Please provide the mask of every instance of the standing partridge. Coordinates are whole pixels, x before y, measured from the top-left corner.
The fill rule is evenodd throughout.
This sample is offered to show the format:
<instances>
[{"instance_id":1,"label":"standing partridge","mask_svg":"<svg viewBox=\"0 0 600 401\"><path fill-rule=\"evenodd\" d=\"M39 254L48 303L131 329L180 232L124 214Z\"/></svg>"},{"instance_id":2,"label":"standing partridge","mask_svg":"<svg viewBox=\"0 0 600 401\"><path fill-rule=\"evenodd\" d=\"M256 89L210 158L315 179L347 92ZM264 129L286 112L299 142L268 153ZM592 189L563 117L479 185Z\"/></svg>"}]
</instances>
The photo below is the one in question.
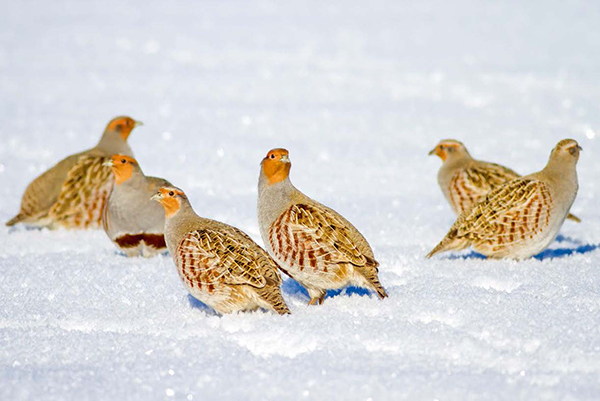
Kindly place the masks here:
<instances>
[{"instance_id":1,"label":"standing partridge","mask_svg":"<svg viewBox=\"0 0 600 401\"><path fill-rule=\"evenodd\" d=\"M161 178L145 176L136 160L126 155L115 155L105 163L111 167L114 174L114 184L104 211L102 223L106 233L113 243L128 256L139 256L150 257L166 251L166 245L164 237L164 227L165 221L163 208L157 203L150 199L159 188L172 185L167 181Z\"/></svg>"},{"instance_id":2,"label":"standing partridge","mask_svg":"<svg viewBox=\"0 0 600 401\"><path fill-rule=\"evenodd\" d=\"M282 270L306 288L310 297L309 305L322 303L328 289L335 289L350 285L355 285L374 290L380 298L388 297L378 278L378 263L368 242L355 227L337 212L311 199L294 187L289 178L291 164L288 151L284 149L272 149L262 161L258 187L258 216L261 234L267 250L278 263Z\"/></svg>"},{"instance_id":3,"label":"standing partridge","mask_svg":"<svg viewBox=\"0 0 600 401\"><path fill-rule=\"evenodd\" d=\"M173 187L162 187L152 198L162 204L166 215L165 236L168 249L186 288L193 296L221 314L265 308L280 314L289 314L290 312L281 294L280 287L282 281L276 264L266 252L241 230L223 223L198 216L192 208L187 197L180 189Z\"/></svg>"},{"instance_id":4,"label":"standing partridge","mask_svg":"<svg viewBox=\"0 0 600 401\"><path fill-rule=\"evenodd\" d=\"M471 246L477 251L491 258L500 258L523 259L536 255L542 251L553 241L567 216L570 208L576 197L578 186L576 167L581 148L575 140L566 139L559 142L552 151L546 167L539 172L518 178L501 185L491 191L481 200L460 215L441 242L427 255L428 258L438 253L453 250L461 250Z\"/></svg>"},{"instance_id":5,"label":"standing partridge","mask_svg":"<svg viewBox=\"0 0 600 401\"><path fill-rule=\"evenodd\" d=\"M509 168L496 164L473 159L462 142L451 139L447 139L439 142L434 149L428 153L437 155L443 163L438 172L438 183L443 193L456 215L459 215L485 196L489 191L502 184L520 177L520 175ZM580 223L580 218L570 214L566 218Z\"/></svg>"},{"instance_id":6,"label":"standing partridge","mask_svg":"<svg viewBox=\"0 0 600 401\"><path fill-rule=\"evenodd\" d=\"M112 174L109 167L103 165L110 156L117 154L132 155L132 151L127 143L127 139L133 129L142 124L128 117L117 117L110 121L97 145L90 149L67 157L32 181L26 189L21 202L20 212L5 225L10 226L21 223L33 226L55 228L59 227L80 229L89 228L99 228L101 223L103 209L112 185Z\"/></svg>"}]
</instances>

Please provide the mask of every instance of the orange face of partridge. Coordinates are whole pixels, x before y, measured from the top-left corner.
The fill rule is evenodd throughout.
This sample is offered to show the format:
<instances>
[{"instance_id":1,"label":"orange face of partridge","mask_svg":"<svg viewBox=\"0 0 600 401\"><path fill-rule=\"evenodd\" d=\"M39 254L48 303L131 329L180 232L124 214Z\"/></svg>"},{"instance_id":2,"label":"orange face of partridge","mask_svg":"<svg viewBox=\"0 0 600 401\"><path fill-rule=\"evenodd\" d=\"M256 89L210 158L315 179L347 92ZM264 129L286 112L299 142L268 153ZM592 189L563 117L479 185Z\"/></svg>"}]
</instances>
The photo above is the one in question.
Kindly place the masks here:
<instances>
[{"instance_id":1,"label":"orange face of partridge","mask_svg":"<svg viewBox=\"0 0 600 401\"><path fill-rule=\"evenodd\" d=\"M268 153L262 161L262 170L268 180L269 184L275 184L284 180L288 177L291 167L291 163L289 159L289 153L286 149L279 148L269 151Z\"/></svg>"},{"instance_id":2,"label":"orange face of partridge","mask_svg":"<svg viewBox=\"0 0 600 401\"><path fill-rule=\"evenodd\" d=\"M442 159L442 161L445 161L450 153L457 152L465 148L461 142L453 140L445 140L438 143L434 149L429 152L429 155L436 155Z\"/></svg>"},{"instance_id":3,"label":"orange face of partridge","mask_svg":"<svg viewBox=\"0 0 600 401\"><path fill-rule=\"evenodd\" d=\"M159 189L158 193L155 194L151 199L155 200L161 203L165 211L165 216L168 218L174 215L180 209L181 205L180 201L180 197L185 195L182 191L176 188L170 187L164 187Z\"/></svg>"},{"instance_id":4,"label":"orange face of partridge","mask_svg":"<svg viewBox=\"0 0 600 401\"><path fill-rule=\"evenodd\" d=\"M123 140L126 141L132 130L137 126L142 125L142 123L134 120L129 117L117 117L110 121L106 128L107 131L113 131L118 132Z\"/></svg>"},{"instance_id":5,"label":"orange face of partridge","mask_svg":"<svg viewBox=\"0 0 600 401\"><path fill-rule=\"evenodd\" d=\"M130 179L132 175L137 162L134 158L128 156L122 155L113 155L111 158L111 168L115 176L115 181L118 186Z\"/></svg>"}]
</instances>

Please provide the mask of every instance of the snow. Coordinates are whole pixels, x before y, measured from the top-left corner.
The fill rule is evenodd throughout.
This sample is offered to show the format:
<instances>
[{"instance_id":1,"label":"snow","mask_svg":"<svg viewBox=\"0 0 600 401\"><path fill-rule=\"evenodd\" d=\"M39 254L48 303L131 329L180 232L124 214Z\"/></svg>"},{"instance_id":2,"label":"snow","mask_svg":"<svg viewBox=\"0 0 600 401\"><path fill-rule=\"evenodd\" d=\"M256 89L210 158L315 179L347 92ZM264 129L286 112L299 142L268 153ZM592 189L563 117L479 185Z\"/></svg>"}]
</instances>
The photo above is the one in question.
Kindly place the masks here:
<instances>
[{"instance_id":1,"label":"snow","mask_svg":"<svg viewBox=\"0 0 600 401\"><path fill-rule=\"evenodd\" d=\"M369 239L381 264L380 279L391 297L383 301L356 287L332 294L321 307L306 307L307 295L295 282L287 280L282 288L293 315L283 317L263 312L220 317L186 294L168 255L148 260L126 258L117 253L103 232L75 232L0 228L0 400L130 399L223 400L398 400L542 399L587 400L600 399L600 217L598 210L600 163L600 5L577 1L491 2L426 0L417 2L289 1L260 0L224 2L105 1L23 1L3 3L0 24L0 219L4 222L17 212L21 194L30 180L64 156L93 145L110 117L126 113L146 124L133 132L129 141L146 174L163 176L187 191L198 213L238 226L261 243L256 217L258 163L271 147L286 147L291 151L293 181L301 190L346 215ZM557 140L572 136L584 149L578 166L580 190L573 209L583 223L566 222L557 241L541 257L521 262L484 260L468 251L425 260L424 256L442 237L454 219L435 181L440 161L426 154L441 138L463 139L474 156L505 164L524 174L541 169Z\"/></svg>"}]
</instances>

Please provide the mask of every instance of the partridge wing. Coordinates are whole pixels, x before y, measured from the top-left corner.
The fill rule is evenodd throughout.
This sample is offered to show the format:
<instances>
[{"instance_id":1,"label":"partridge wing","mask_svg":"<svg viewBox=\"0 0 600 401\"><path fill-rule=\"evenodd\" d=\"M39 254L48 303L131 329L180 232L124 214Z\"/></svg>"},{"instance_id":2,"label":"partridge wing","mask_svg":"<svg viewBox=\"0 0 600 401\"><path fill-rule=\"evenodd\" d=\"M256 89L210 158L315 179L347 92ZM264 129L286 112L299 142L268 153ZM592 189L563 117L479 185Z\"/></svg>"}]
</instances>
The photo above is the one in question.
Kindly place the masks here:
<instances>
[{"instance_id":1,"label":"partridge wing","mask_svg":"<svg viewBox=\"0 0 600 401\"><path fill-rule=\"evenodd\" d=\"M100 226L105 205L113 183L113 177L110 167L102 165L107 159L103 157L87 155L82 155L78 160L76 164L68 171L66 179L62 186L60 194L56 202L51 208L48 215L56 224L71 228L96 228Z\"/></svg>"},{"instance_id":2,"label":"partridge wing","mask_svg":"<svg viewBox=\"0 0 600 401\"><path fill-rule=\"evenodd\" d=\"M470 210L459 217L455 224L457 235L466 237L476 242L487 242L491 245L509 246L534 236L549 225L550 213L552 206L552 199L548 186L541 181L530 179L516 179L493 190L480 202L474 205Z\"/></svg>"},{"instance_id":3,"label":"partridge wing","mask_svg":"<svg viewBox=\"0 0 600 401\"><path fill-rule=\"evenodd\" d=\"M218 282L235 285L245 284L260 288L265 286L266 280L261 271L260 257L254 247L228 234L211 229L200 229L189 233L183 238L178 247L177 254L182 274L189 279L203 285L214 284Z\"/></svg>"},{"instance_id":4,"label":"partridge wing","mask_svg":"<svg viewBox=\"0 0 600 401\"><path fill-rule=\"evenodd\" d=\"M274 252L283 260L293 260L301 266L311 265L314 269L317 265L333 263L350 263L361 267L367 263L367 259L358 248L344 222L327 210L314 205L302 204L295 204L282 214L278 220L271 226L269 239Z\"/></svg>"}]
</instances>

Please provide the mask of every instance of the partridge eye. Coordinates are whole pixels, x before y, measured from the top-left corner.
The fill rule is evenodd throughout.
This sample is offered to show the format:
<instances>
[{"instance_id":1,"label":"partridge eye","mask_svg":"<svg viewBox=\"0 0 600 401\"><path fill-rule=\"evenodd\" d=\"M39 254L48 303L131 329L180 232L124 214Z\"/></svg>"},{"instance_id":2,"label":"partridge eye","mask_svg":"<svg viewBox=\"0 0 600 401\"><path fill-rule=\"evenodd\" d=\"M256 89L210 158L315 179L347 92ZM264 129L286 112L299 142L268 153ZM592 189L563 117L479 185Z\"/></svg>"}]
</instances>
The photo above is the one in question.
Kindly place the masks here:
<instances>
[{"instance_id":1,"label":"partridge eye","mask_svg":"<svg viewBox=\"0 0 600 401\"><path fill-rule=\"evenodd\" d=\"M121 159L121 163L125 164L126 162L126 160L125 159Z\"/></svg>"},{"instance_id":2,"label":"partridge eye","mask_svg":"<svg viewBox=\"0 0 600 401\"><path fill-rule=\"evenodd\" d=\"M169 196L174 196L174 192L172 191L170 191L169 194Z\"/></svg>"},{"instance_id":3,"label":"partridge eye","mask_svg":"<svg viewBox=\"0 0 600 401\"><path fill-rule=\"evenodd\" d=\"M270 156L271 159L274 159L275 157L274 153L273 155L272 153Z\"/></svg>"}]
</instances>

